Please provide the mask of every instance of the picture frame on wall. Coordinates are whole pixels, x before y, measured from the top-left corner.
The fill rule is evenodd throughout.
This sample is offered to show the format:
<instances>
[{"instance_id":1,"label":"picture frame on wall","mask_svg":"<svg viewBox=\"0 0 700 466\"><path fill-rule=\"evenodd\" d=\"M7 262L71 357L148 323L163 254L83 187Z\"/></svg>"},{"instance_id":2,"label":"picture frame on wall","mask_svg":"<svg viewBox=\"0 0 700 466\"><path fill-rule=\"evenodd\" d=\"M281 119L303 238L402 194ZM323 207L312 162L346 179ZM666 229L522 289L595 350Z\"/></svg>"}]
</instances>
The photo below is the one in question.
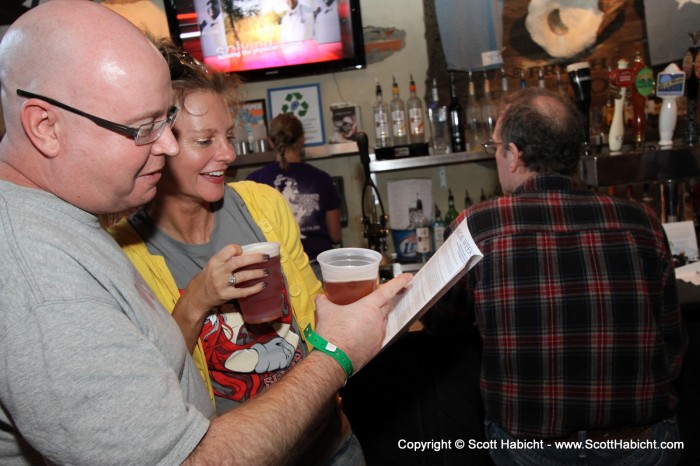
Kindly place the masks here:
<instances>
[{"instance_id":1,"label":"picture frame on wall","mask_svg":"<svg viewBox=\"0 0 700 466\"><path fill-rule=\"evenodd\" d=\"M264 140L267 139L268 131L267 120L266 103L266 99L256 99L243 102L240 106L238 113L238 123L245 131L248 141Z\"/></svg>"},{"instance_id":2,"label":"picture frame on wall","mask_svg":"<svg viewBox=\"0 0 700 466\"><path fill-rule=\"evenodd\" d=\"M320 90L319 84L304 85L288 87L272 88L267 90L268 100L268 109L271 120L277 115L281 113L292 113L301 121L305 132L305 146L315 146L324 144L325 138Z\"/></svg>"},{"instance_id":3,"label":"picture frame on wall","mask_svg":"<svg viewBox=\"0 0 700 466\"><path fill-rule=\"evenodd\" d=\"M358 132L362 131L361 116L360 107L356 104L348 102L335 103L330 105L330 111L331 115L332 127L329 131L330 134L329 139L330 144L353 142L357 139Z\"/></svg>"}]
</instances>

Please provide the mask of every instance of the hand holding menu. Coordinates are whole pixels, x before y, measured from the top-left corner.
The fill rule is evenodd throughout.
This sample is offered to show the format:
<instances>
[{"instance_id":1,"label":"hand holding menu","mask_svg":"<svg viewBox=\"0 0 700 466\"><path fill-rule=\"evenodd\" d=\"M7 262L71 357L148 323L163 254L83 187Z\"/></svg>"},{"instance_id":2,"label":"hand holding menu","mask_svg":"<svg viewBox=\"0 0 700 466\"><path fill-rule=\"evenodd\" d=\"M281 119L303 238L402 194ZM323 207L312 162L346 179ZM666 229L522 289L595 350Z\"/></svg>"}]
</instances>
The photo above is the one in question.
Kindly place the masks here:
<instances>
[{"instance_id":1,"label":"hand holding menu","mask_svg":"<svg viewBox=\"0 0 700 466\"><path fill-rule=\"evenodd\" d=\"M468 271L482 259L483 255L474 242L464 219L440 248L433 255L428 262L421 267L405 290L394 298L388 318L385 338L382 345L383 348L392 342L418 319L453 285Z\"/></svg>"}]
</instances>

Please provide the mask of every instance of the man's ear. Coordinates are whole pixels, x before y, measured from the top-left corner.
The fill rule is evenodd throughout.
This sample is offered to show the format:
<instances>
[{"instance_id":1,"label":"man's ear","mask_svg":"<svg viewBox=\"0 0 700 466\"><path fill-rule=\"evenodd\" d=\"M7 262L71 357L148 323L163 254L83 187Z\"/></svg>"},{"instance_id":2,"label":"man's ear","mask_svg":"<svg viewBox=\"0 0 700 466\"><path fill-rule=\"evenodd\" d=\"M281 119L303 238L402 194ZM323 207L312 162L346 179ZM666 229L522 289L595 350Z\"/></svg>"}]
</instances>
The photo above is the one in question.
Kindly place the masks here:
<instances>
[{"instance_id":1,"label":"man's ear","mask_svg":"<svg viewBox=\"0 0 700 466\"><path fill-rule=\"evenodd\" d=\"M58 155L59 149L58 135L59 129L59 121L56 113L53 107L36 99L32 99L25 103L20 112L20 116L23 128L27 136L35 147L47 157L54 157Z\"/></svg>"},{"instance_id":2,"label":"man's ear","mask_svg":"<svg viewBox=\"0 0 700 466\"><path fill-rule=\"evenodd\" d=\"M519 167L523 165L521 158L522 153L515 144L511 142L507 145L506 150L506 155L508 162L508 167L511 173L513 173L517 171Z\"/></svg>"}]
</instances>

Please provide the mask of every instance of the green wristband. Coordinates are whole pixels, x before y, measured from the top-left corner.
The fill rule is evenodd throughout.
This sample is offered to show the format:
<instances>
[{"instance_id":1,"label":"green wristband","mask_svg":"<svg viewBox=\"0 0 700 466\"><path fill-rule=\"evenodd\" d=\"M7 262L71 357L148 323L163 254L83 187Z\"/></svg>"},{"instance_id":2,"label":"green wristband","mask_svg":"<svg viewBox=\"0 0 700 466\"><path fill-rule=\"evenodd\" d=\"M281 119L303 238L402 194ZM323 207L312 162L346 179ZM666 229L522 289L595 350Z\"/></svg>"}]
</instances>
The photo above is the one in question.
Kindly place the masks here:
<instances>
[{"instance_id":1,"label":"green wristband","mask_svg":"<svg viewBox=\"0 0 700 466\"><path fill-rule=\"evenodd\" d=\"M348 379L350 378L353 372L353 368L352 363L346 354L334 344L329 342L313 331L310 323L303 331L305 339L316 349L332 357L338 362L345 372Z\"/></svg>"}]
</instances>

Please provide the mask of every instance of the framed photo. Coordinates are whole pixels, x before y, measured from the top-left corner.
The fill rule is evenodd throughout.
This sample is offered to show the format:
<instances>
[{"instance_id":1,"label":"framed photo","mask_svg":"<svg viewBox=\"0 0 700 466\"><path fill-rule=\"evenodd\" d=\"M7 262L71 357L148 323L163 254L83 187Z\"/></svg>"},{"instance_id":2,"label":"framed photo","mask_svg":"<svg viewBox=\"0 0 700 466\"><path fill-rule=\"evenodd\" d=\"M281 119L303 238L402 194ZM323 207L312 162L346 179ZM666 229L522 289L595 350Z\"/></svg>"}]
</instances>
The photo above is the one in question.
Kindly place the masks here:
<instances>
[{"instance_id":1,"label":"framed photo","mask_svg":"<svg viewBox=\"0 0 700 466\"><path fill-rule=\"evenodd\" d=\"M265 99L248 100L241 104L238 115L239 128L244 129L247 136L246 140L251 141L267 139L267 123L266 104Z\"/></svg>"},{"instance_id":2,"label":"framed photo","mask_svg":"<svg viewBox=\"0 0 700 466\"><path fill-rule=\"evenodd\" d=\"M330 135L329 140L330 144L350 142L356 141L358 132L362 130L360 107L353 103L344 103L335 103L330 105L332 127L329 131Z\"/></svg>"},{"instance_id":3,"label":"framed photo","mask_svg":"<svg viewBox=\"0 0 700 466\"><path fill-rule=\"evenodd\" d=\"M301 120L305 133L306 146L313 146L325 144L325 137L319 84L313 84L290 87L268 89L268 104L269 114L271 119L281 113L291 113Z\"/></svg>"}]
</instances>

